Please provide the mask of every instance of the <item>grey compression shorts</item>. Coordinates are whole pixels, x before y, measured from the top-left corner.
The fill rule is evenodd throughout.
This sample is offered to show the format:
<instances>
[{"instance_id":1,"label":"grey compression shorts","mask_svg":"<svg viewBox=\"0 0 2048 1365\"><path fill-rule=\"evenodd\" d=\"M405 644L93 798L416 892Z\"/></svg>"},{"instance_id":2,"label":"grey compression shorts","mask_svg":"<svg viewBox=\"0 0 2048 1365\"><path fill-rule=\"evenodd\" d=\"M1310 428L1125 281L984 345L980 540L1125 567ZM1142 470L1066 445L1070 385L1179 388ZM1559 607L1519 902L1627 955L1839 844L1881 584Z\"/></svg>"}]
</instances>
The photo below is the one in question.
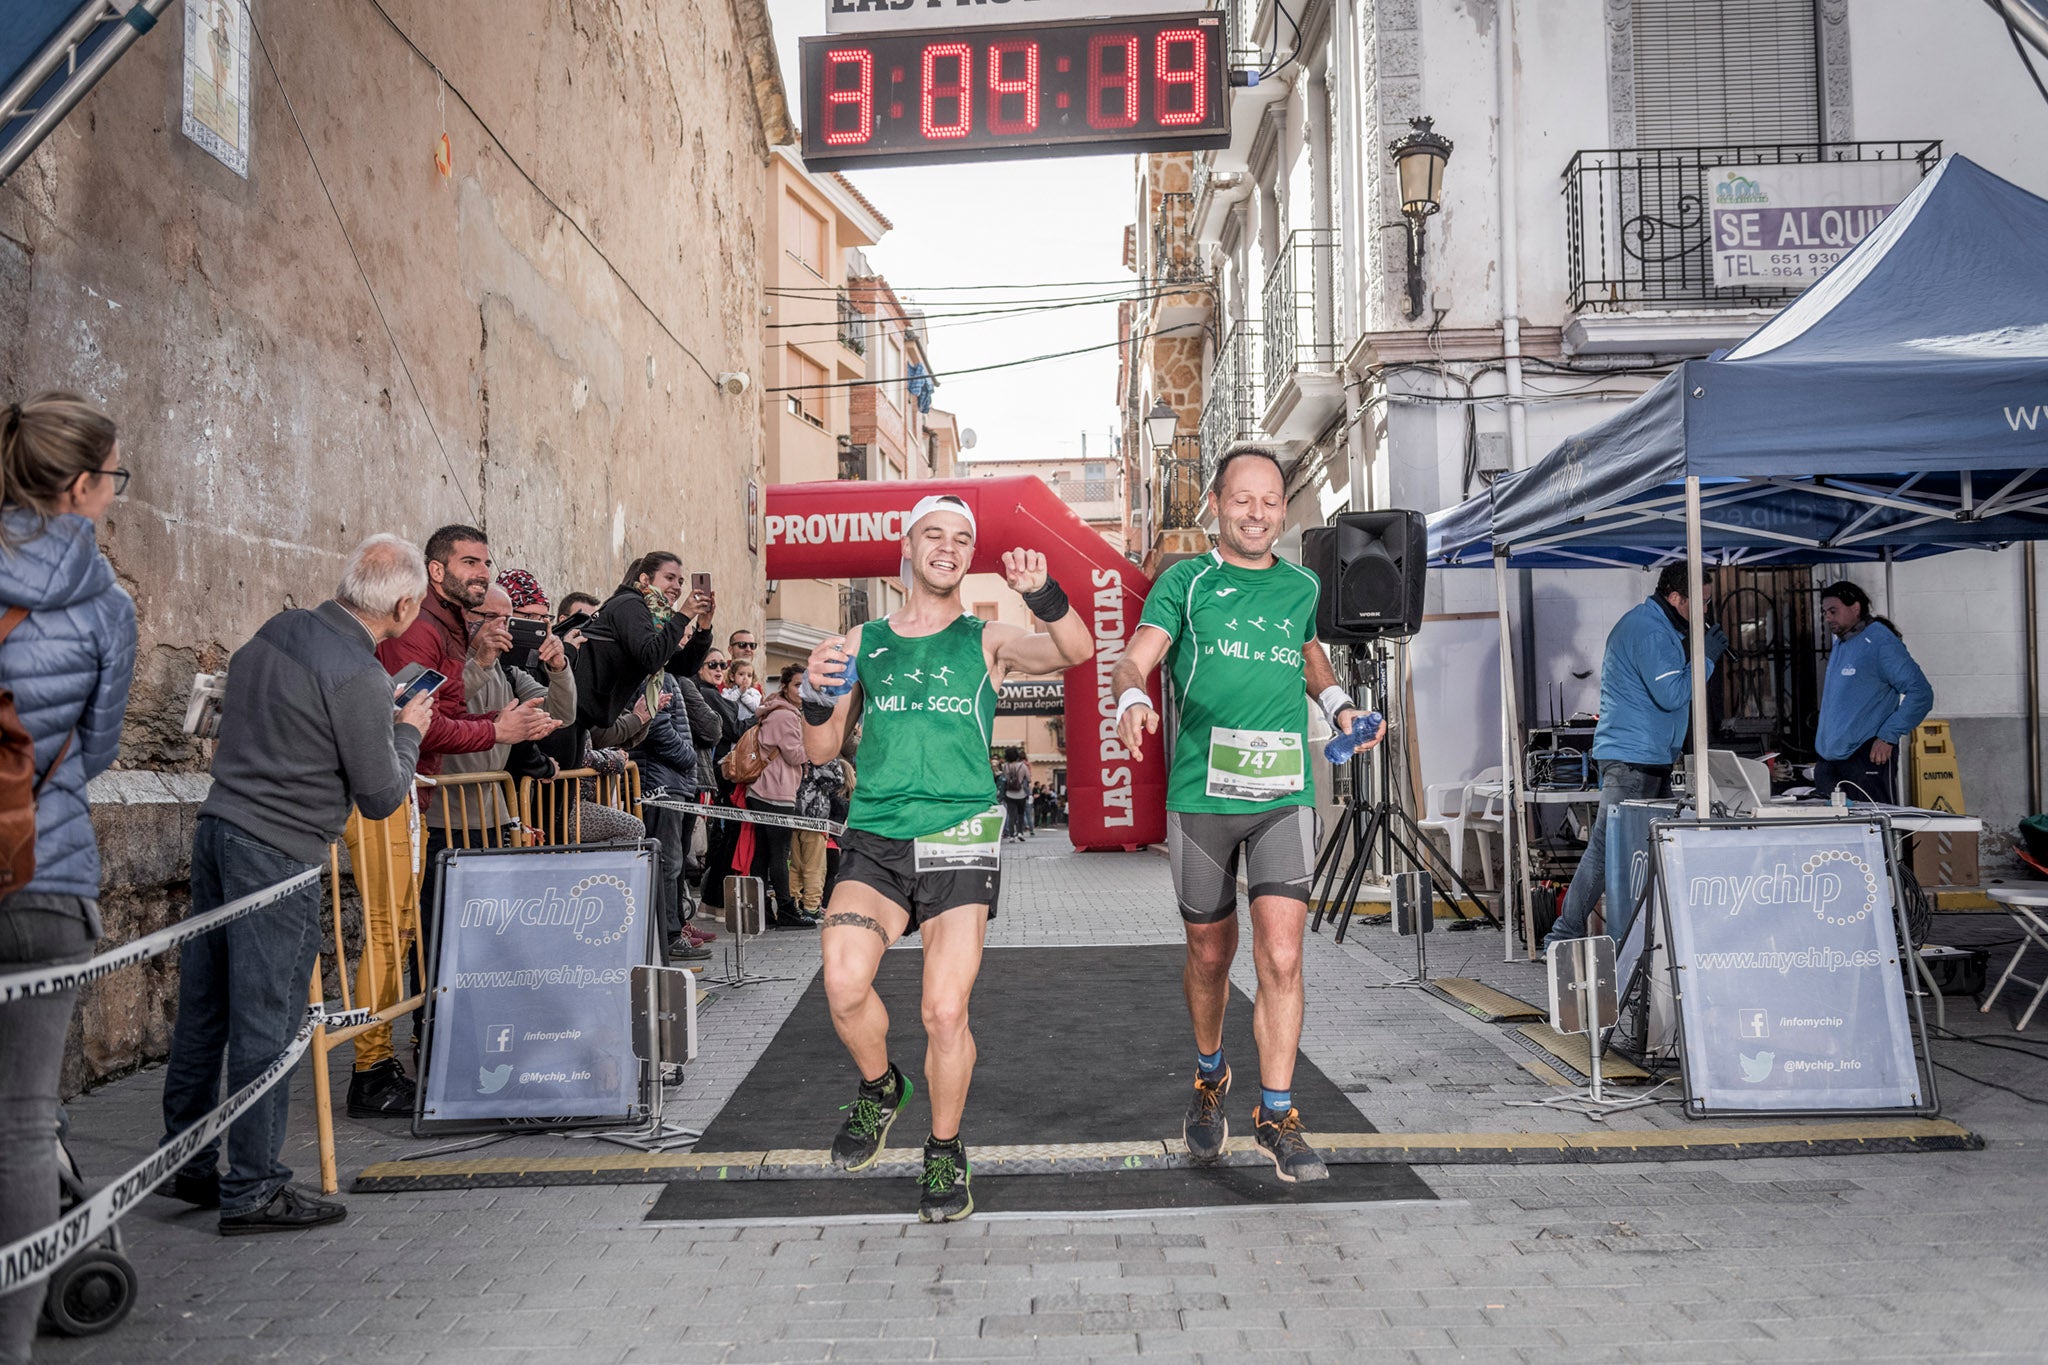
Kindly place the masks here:
<instances>
[{"instance_id":1,"label":"grey compression shorts","mask_svg":"<svg viewBox=\"0 0 2048 1365\"><path fill-rule=\"evenodd\" d=\"M1250 897L1275 896L1306 902L1316 859L1315 812L1307 806L1291 805L1234 814L1168 812L1167 823L1168 850L1180 915L1189 923L1216 923L1237 912L1237 880L1241 852Z\"/></svg>"}]
</instances>

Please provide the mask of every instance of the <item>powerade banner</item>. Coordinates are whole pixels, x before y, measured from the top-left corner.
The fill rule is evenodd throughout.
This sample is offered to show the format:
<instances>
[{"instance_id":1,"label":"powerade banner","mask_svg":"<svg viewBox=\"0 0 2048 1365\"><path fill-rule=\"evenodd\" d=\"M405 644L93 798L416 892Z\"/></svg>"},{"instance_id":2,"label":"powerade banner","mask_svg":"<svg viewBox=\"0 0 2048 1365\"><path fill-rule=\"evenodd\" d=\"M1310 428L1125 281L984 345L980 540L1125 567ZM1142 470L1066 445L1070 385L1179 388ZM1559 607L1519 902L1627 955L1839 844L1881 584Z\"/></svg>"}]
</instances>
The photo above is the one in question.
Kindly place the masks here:
<instances>
[{"instance_id":1,"label":"powerade banner","mask_svg":"<svg viewBox=\"0 0 2048 1365\"><path fill-rule=\"evenodd\" d=\"M1876 823L1801 822L1762 828L1674 825L1658 830L1659 861L1679 1003L1689 1104L1696 1111L1855 1111L1920 1109L1924 1100L1902 974L1884 832Z\"/></svg>"},{"instance_id":2,"label":"powerade banner","mask_svg":"<svg viewBox=\"0 0 2048 1365\"><path fill-rule=\"evenodd\" d=\"M651 962L650 916L651 846L643 844L572 850L458 852L446 860L426 1072L416 1127L446 1124L476 1125L516 1119L620 1120L639 1104L639 1066L633 1052L631 977L633 968Z\"/></svg>"}]
</instances>

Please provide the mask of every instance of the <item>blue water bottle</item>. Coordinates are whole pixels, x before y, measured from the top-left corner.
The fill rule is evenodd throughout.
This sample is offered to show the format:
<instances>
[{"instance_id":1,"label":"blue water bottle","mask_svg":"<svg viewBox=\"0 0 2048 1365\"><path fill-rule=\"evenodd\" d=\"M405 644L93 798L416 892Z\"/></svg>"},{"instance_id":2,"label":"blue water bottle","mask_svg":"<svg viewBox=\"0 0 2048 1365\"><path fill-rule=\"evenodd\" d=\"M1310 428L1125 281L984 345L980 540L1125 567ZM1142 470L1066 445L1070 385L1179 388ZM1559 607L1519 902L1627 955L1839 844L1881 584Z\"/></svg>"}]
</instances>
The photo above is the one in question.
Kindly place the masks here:
<instances>
[{"instance_id":1,"label":"blue water bottle","mask_svg":"<svg viewBox=\"0 0 2048 1365\"><path fill-rule=\"evenodd\" d=\"M844 669L842 677L838 683L823 689L823 695L829 698L836 699L845 696L851 691L857 680L857 672L856 657L850 652L844 662Z\"/></svg>"},{"instance_id":2,"label":"blue water bottle","mask_svg":"<svg viewBox=\"0 0 2048 1365\"><path fill-rule=\"evenodd\" d=\"M1375 711L1354 718L1350 732L1334 736L1327 744L1324 751L1326 759L1335 765L1348 762L1361 746L1378 734L1383 722L1381 714Z\"/></svg>"}]
</instances>

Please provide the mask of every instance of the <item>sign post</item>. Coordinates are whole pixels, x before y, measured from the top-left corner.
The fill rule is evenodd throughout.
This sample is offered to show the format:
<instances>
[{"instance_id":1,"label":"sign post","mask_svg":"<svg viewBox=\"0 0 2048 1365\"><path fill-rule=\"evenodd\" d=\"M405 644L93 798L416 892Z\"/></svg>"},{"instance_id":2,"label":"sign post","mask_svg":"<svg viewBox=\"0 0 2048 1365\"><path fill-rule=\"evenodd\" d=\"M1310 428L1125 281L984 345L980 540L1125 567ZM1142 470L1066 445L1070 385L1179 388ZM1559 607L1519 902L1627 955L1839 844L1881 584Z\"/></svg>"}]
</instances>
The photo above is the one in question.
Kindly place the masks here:
<instances>
[{"instance_id":1,"label":"sign post","mask_svg":"<svg viewBox=\"0 0 2048 1365\"><path fill-rule=\"evenodd\" d=\"M1678 1010L1687 1114L1694 1117L1761 1112L1806 1116L1864 1113L1931 1115L1940 1111L1931 1068L1921 1068L1927 1050L1918 999L1907 992L1900 947L1905 938L1885 816L1861 815L1840 820L1660 822L1653 829L1653 846Z\"/></svg>"},{"instance_id":2,"label":"sign post","mask_svg":"<svg viewBox=\"0 0 2048 1365\"><path fill-rule=\"evenodd\" d=\"M1587 1089L1539 1100L1506 1100L1510 1106L1563 1108L1600 1121L1612 1113L1656 1103L1655 1088L1639 1096L1626 1099L1609 1098L1604 1092L1603 1061L1607 1034L1619 1020L1614 940L1604 934L1552 943L1547 951L1546 972L1549 988L1549 1022L1553 1030L1563 1035L1585 1035L1588 1045Z\"/></svg>"}]
</instances>

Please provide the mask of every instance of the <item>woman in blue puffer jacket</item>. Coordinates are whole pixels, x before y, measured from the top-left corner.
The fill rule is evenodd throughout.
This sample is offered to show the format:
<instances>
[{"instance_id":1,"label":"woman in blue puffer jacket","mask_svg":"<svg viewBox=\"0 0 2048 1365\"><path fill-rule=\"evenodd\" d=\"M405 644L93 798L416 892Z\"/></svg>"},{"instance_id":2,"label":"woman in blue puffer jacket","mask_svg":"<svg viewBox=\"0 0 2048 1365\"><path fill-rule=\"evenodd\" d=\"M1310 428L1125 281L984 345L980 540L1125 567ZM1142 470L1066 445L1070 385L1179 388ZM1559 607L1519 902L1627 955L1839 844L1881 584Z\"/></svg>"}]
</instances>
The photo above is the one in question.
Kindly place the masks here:
<instances>
[{"instance_id":1,"label":"woman in blue puffer jacket","mask_svg":"<svg viewBox=\"0 0 2048 1365\"><path fill-rule=\"evenodd\" d=\"M71 394L55 393L0 408L0 612L26 611L0 645L0 691L10 691L21 723L33 740L38 781L34 878L0 901L0 976L88 958L99 938L100 862L86 795L87 781L112 765L116 755L136 657L136 609L96 544L96 525L127 481L112 420ZM0 1246L54 1221L59 1211L55 1148L59 1076L76 990L0 1004ZM40 1284L0 1299L0 1363L27 1362L43 1294Z\"/></svg>"}]
</instances>

